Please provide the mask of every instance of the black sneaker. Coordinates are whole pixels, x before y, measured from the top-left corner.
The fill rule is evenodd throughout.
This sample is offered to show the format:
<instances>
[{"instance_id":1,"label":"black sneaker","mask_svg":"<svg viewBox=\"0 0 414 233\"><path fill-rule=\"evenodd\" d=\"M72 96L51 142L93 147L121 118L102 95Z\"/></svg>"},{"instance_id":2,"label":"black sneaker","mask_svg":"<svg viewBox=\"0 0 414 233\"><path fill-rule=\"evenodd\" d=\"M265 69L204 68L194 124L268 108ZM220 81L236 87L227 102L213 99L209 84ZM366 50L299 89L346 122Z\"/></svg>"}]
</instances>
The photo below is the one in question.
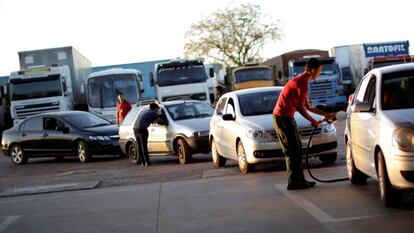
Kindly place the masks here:
<instances>
[{"instance_id":1,"label":"black sneaker","mask_svg":"<svg viewBox=\"0 0 414 233\"><path fill-rule=\"evenodd\" d=\"M302 183L292 183L288 184L287 189L288 190L295 190L306 189L310 187L308 183L300 182Z\"/></svg>"},{"instance_id":2,"label":"black sneaker","mask_svg":"<svg viewBox=\"0 0 414 233\"><path fill-rule=\"evenodd\" d=\"M310 181L304 180L304 184L305 183L310 187L314 187L316 184L316 182L312 181Z\"/></svg>"}]
</instances>

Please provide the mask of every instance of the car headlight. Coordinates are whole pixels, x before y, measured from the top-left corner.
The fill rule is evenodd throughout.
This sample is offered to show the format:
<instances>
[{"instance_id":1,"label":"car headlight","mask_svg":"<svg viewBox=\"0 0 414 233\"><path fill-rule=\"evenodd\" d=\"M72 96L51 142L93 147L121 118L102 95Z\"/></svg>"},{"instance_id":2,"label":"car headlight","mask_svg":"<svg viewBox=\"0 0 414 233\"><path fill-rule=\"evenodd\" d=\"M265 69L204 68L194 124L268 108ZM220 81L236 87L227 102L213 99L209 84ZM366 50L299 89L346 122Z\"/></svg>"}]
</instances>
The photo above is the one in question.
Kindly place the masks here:
<instances>
[{"instance_id":1,"label":"car headlight","mask_svg":"<svg viewBox=\"0 0 414 233\"><path fill-rule=\"evenodd\" d=\"M398 129L394 131L393 136L393 146L394 146L404 151L414 151L414 132L413 130L403 129Z\"/></svg>"},{"instance_id":2,"label":"car headlight","mask_svg":"<svg viewBox=\"0 0 414 233\"><path fill-rule=\"evenodd\" d=\"M265 131L259 131L250 129L250 130L247 131L247 137L250 137L248 138L253 139L259 141L273 141L275 140L271 134Z\"/></svg>"},{"instance_id":3,"label":"car headlight","mask_svg":"<svg viewBox=\"0 0 414 233\"><path fill-rule=\"evenodd\" d=\"M336 129L333 124L331 124L324 122L321 127L322 129L322 133L325 134L331 133L335 131Z\"/></svg>"},{"instance_id":4,"label":"car headlight","mask_svg":"<svg viewBox=\"0 0 414 233\"><path fill-rule=\"evenodd\" d=\"M193 137L205 137L209 135L209 131L202 131L200 132L195 132L193 133Z\"/></svg>"},{"instance_id":5,"label":"car headlight","mask_svg":"<svg viewBox=\"0 0 414 233\"><path fill-rule=\"evenodd\" d=\"M112 139L108 136L89 136L89 139L95 141L108 141Z\"/></svg>"}]
</instances>

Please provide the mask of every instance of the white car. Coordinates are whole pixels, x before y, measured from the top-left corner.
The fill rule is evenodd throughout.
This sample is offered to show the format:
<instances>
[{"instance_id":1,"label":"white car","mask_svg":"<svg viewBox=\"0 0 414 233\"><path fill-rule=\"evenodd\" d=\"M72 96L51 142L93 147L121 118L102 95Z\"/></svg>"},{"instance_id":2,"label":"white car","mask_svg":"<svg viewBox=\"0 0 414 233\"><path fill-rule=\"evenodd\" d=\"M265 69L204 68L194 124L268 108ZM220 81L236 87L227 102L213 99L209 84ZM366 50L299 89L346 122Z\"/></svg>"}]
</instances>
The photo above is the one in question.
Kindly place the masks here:
<instances>
[{"instance_id":1,"label":"white car","mask_svg":"<svg viewBox=\"0 0 414 233\"><path fill-rule=\"evenodd\" d=\"M403 196L402 190L414 190L414 63L379 68L370 71L360 82L352 100L349 104L347 112L346 130L344 135L346 151L348 176L351 182L357 184L365 183L366 179L370 177L379 181L380 198L386 207L396 206L401 203Z\"/></svg>"},{"instance_id":2,"label":"white car","mask_svg":"<svg viewBox=\"0 0 414 233\"><path fill-rule=\"evenodd\" d=\"M188 100L180 100L176 101L161 102L160 106L163 118L167 121L167 125L163 125L155 123L151 124L149 128L148 149L150 156L156 154L163 155L171 153L177 155L181 164L186 164L191 161L193 153L209 153L209 144L208 140L209 130L209 124L213 110L212 106L200 101ZM144 110L150 108L147 106L140 106L131 110L127 115L119 129L120 141L120 145L122 152L126 154L133 162L138 163L139 161L137 144L133 127L139 113Z\"/></svg>"},{"instance_id":3,"label":"white car","mask_svg":"<svg viewBox=\"0 0 414 233\"><path fill-rule=\"evenodd\" d=\"M272 112L278 97L281 92L283 87L261 87L241 90L227 93L220 98L210 123L210 142L214 167L220 167L225 165L226 159L230 159L237 160L240 169L243 174L249 172L254 164L284 159L284 156L273 125L273 117ZM315 130L309 150L309 155L319 157L322 162L327 163L334 163L337 156L337 139L336 128L331 124L325 123L321 124L321 128ZM313 128L308 120L304 119L299 113L295 113L295 117L303 145L304 149ZM311 114L316 119L321 120L322 116Z\"/></svg>"}]
</instances>

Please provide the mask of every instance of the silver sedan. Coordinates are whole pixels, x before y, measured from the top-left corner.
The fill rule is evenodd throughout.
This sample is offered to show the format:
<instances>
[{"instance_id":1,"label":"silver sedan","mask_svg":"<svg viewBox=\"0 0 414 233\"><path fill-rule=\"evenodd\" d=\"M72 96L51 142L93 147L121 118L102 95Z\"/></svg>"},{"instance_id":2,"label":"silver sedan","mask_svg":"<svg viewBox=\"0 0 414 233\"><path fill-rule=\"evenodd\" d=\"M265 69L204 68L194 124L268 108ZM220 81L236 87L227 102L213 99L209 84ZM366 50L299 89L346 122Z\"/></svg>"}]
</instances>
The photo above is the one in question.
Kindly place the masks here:
<instances>
[{"instance_id":1,"label":"silver sedan","mask_svg":"<svg viewBox=\"0 0 414 233\"><path fill-rule=\"evenodd\" d=\"M273 109L280 93L283 87L265 87L261 88L253 88L227 93L220 98L210 123L210 140L213 162L216 167L224 166L226 159L230 159L237 160L241 172L245 174L251 170L254 164L284 159L283 153L277 138L273 124L272 115ZM337 156L337 138L336 129L332 124L323 123L321 127L316 130L309 149L310 155L319 157L322 162L327 163L334 163ZM304 149L313 128L307 120L298 113L295 116ZM321 120L321 116L312 113L312 117Z\"/></svg>"}]
</instances>

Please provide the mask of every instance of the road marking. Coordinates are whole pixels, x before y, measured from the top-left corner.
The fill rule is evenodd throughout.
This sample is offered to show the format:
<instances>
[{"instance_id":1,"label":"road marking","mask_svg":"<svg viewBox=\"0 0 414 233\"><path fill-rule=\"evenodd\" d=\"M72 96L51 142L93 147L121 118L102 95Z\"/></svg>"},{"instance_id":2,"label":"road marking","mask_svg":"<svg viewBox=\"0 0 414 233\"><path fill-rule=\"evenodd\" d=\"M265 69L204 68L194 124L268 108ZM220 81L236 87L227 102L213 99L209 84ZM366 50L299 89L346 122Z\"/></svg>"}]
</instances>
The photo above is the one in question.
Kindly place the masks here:
<instances>
[{"instance_id":1,"label":"road marking","mask_svg":"<svg viewBox=\"0 0 414 233\"><path fill-rule=\"evenodd\" d=\"M2 232L10 225L20 217L20 215L16 215L14 216L0 217L0 219L3 218L5 218L5 220L1 222L0 223L0 232Z\"/></svg>"},{"instance_id":2,"label":"road marking","mask_svg":"<svg viewBox=\"0 0 414 233\"><path fill-rule=\"evenodd\" d=\"M402 213L398 213L383 215L385 214L375 215L359 216L339 218L335 218L330 215L302 196L300 191L286 191L286 185L279 184L274 186L280 191L288 198L311 215L316 218L319 222L324 223L336 222L351 221L365 219L385 216L394 215L406 214L406 212Z\"/></svg>"}]
</instances>

